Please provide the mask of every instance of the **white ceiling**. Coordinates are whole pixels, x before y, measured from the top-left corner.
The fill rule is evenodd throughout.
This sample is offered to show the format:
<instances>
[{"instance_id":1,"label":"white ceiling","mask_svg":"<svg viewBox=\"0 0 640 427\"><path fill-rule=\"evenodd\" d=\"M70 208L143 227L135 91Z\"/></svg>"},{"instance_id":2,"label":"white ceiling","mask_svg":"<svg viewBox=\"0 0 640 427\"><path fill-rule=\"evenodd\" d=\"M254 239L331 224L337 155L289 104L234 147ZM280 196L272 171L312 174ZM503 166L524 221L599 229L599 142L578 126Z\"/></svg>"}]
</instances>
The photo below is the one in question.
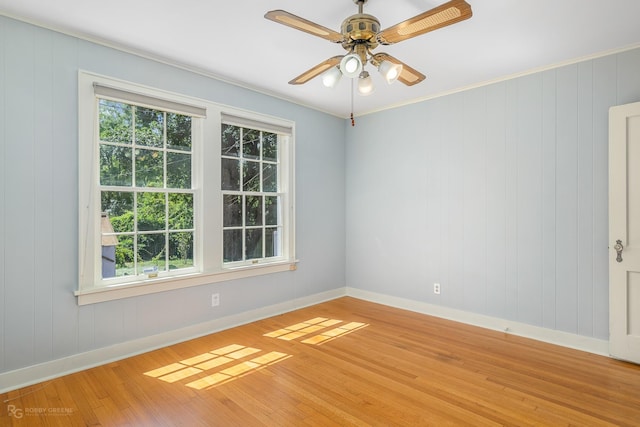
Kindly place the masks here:
<instances>
[{"instance_id":1,"label":"white ceiling","mask_svg":"<svg viewBox=\"0 0 640 427\"><path fill-rule=\"evenodd\" d=\"M193 69L342 117L347 117L351 110L350 80L344 78L335 89L326 89L317 78L301 86L288 85L288 81L327 58L345 53L341 46L265 19L263 13L273 9L282 9L337 31L343 19L358 12L353 0L238 0L232 1L208 0L0 0L0 13L58 30L148 55ZM388 86L377 73L372 73L376 87L375 93L367 97L354 96L354 112L358 115L416 101L490 81L617 50L640 45L640 0L468 0L474 13L471 19L394 45L378 47L374 52L387 52L428 76L426 80L410 88L398 82ZM363 12L376 16L385 28L437 6L446 0L368 0Z\"/></svg>"}]
</instances>

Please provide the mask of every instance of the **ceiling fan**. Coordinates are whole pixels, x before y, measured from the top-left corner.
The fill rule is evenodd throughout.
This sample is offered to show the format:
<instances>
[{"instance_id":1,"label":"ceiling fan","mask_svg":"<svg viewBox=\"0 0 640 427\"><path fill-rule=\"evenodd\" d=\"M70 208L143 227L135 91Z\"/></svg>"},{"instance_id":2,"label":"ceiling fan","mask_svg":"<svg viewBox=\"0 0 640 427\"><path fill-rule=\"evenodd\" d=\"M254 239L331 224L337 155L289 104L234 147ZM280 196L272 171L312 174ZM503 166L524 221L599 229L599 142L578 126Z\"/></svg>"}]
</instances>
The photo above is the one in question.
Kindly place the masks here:
<instances>
[{"instance_id":1,"label":"ceiling fan","mask_svg":"<svg viewBox=\"0 0 640 427\"><path fill-rule=\"evenodd\" d=\"M341 25L341 32L337 32L283 10L273 10L266 13L265 18L341 45L349 53L332 57L311 68L288 82L293 85L303 84L322 74L323 84L328 87L333 87L343 75L350 78L358 78L358 92L362 95L367 95L374 90L370 75L364 68L366 62L370 63L380 71L388 83L398 80L408 86L414 85L426 79L423 74L388 54L371 52L379 45L391 45L470 18L473 14L470 5L464 0L453 0L383 30L380 29L380 22L376 17L363 13L363 6L369 0L352 0L358 5L358 13L346 18Z\"/></svg>"}]
</instances>

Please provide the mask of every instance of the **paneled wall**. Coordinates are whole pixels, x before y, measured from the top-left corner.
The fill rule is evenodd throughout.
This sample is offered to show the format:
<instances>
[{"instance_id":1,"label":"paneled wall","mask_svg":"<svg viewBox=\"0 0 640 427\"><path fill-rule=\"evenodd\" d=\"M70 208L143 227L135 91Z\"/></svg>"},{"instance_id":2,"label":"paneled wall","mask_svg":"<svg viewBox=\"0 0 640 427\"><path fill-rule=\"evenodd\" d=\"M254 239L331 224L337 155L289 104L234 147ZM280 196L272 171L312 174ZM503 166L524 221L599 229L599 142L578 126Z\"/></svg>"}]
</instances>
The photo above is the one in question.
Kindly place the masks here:
<instances>
[{"instance_id":1,"label":"paneled wall","mask_svg":"<svg viewBox=\"0 0 640 427\"><path fill-rule=\"evenodd\" d=\"M0 373L150 336L327 291L345 287L344 220L344 140L342 120L274 98L167 65L0 16ZM78 115L77 74L79 69L296 121L297 254L300 261L297 271L221 283L79 307L72 292L77 289L78 261ZM210 306L212 292L220 293L221 305L215 309Z\"/></svg>"},{"instance_id":2,"label":"paneled wall","mask_svg":"<svg viewBox=\"0 0 640 427\"><path fill-rule=\"evenodd\" d=\"M614 105L640 101L640 50L636 49L529 75L359 118L355 127L347 129L347 286L606 340L608 336L608 108ZM441 295L433 294L433 282L441 283Z\"/></svg>"}]
</instances>

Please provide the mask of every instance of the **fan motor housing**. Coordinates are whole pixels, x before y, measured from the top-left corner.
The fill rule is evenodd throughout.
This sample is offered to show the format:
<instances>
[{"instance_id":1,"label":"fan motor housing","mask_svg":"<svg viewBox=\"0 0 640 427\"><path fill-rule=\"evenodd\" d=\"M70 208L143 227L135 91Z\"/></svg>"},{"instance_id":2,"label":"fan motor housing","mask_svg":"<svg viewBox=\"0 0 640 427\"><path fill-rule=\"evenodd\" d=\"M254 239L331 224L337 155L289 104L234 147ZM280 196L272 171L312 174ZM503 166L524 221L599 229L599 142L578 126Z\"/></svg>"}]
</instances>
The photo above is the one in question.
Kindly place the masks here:
<instances>
[{"instance_id":1,"label":"fan motor housing","mask_svg":"<svg viewBox=\"0 0 640 427\"><path fill-rule=\"evenodd\" d=\"M356 44L366 44L371 49L375 48L378 44L376 37L377 34L380 30L380 24L377 18L368 14L357 14L349 17L344 20L341 27L341 31L344 38L343 47L348 50L352 48Z\"/></svg>"}]
</instances>

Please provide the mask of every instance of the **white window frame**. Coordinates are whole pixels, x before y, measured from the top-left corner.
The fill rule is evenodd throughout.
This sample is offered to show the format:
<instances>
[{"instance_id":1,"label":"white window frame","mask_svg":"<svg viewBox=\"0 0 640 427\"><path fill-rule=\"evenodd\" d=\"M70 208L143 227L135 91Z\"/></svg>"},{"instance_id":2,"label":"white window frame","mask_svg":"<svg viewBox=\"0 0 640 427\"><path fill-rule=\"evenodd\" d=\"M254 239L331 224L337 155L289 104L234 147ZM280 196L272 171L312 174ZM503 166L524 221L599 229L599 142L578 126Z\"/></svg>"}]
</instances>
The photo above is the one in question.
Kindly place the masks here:
<instances>
[{"instance_id":1,"label":"white window frame","mask_svg":"<svg viewBox=\"0 0 640 427\"><path fill-rule=\"evenodd\" d=\"M225 106L201 99L189 97L80 70L78 75L79 95L79 283L76 294L81 305L260 275L296 269L295 247L294 160L295 123L291 121ZM194 225L196 230L193 268L173 271L153 277L120 278L103 280L100 259L101 244L100 227L100 206L97 110L98 104L94 84L130 94L138 101L130 103L171 111L171 105L194 106L196 111L206 111L206 117L193 119L192 175L194 194ZM246 263L223 263L222 218L224 208L221 186L221 135L222 121L230 117L237 118L243 126L256 125L279 131L280 189L282 195L283 252L281 257Z\"/></svg>"}]
</instances>

